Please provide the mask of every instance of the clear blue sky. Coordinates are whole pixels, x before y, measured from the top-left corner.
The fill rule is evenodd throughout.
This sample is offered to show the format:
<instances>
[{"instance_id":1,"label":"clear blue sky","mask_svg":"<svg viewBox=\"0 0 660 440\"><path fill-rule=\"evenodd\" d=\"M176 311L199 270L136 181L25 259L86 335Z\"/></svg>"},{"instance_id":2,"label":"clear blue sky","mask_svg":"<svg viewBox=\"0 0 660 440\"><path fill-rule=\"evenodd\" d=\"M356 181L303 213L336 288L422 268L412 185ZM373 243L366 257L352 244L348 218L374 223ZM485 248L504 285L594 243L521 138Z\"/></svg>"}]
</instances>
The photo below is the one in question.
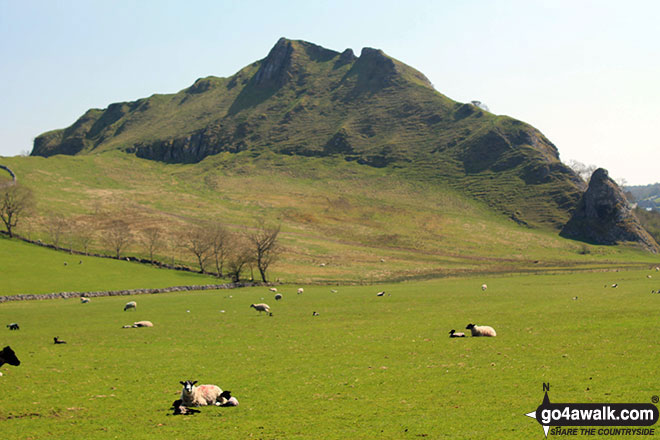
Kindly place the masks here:
<instances>
[{"instance_id":1,"label":"clear blue sky","mask_svg":"<svg viewBox=\"0 0 660 440\"><path fill-rule=\"evenodd\" d=\"M234 1L62 1L0 0L0 155L9 156L31 149L33 138L44 131L68 126L89 108L104 108L113 102L132 100L158 93L176 93L204 75L229 76L247 64L265 57L279 37L306 40L337 51L351 48L358 54L364 46L378 48L423 72L440 92L458 101L482 100L495 114L506 114L534 125L556 144L564 161L571 159L608 168L612 177L626 179L629 184L645 184L660 181L660 139L656 132L660 124L660 25L660 1L517 0L381 1Z\"/></svg>"}]
</instances>

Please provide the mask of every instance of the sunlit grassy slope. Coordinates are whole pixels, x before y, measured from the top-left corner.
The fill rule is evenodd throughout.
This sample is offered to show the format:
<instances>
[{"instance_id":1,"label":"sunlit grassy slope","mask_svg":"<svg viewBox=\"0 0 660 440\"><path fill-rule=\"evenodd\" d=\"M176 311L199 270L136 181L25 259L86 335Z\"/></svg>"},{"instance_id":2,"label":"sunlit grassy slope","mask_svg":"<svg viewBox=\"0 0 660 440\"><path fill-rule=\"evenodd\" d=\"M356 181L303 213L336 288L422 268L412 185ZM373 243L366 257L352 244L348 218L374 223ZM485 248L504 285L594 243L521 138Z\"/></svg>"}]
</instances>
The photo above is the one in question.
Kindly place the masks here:
<instances>
[{"instance_id":1,"label":"sunlit grassy slope","mask_svg":"<svg viewBox=\"0 0 660 440\"><path fill-rule=\"evenodd\" d=\"M2 345L11 345L23 363L18 367L3 365L0 381L0 432L7 439L205 438L320 439L541 439L544 433L536 421L524 416L542 403L542 383L551 383L550 397L553 402L649 402L657 393L657 313L660 297L649 292L658 286L655 270L548 275L482 276L387 285L338 287L336 294L322 286L306 286L304 295L295 295L298 285L278 286L285 299L276 303L266 288L138 296L138 311L123 312L124 297L95 298L87 305L73 299L0 304L0 323L19 322L22 330L3 333ZM179 381L191 379L231 390L241 404L235 408L201 407L202 412L192 417L170 416L168 408L180 391ZM497 338L448 339L449 329L462 330L469 322L494 326ZM263 301L271 304L274 317L261 316L248 305ZM121 325L143 319L152 320L154 328L122 330ZM52 345L54 335L66 341L67 345ZM381 298L374 294L382 288L388 293ZM479 286L488 283L486 293Z\"/></svg>"},{"instance_id":2,"label":"sunlit grassy slope","mask_svg":"<svg viewBox=\"0 0 660 440\"><path fill-rule=\"evenodd\" d=\"M597 247L559 238L553 229L522 227L484 204L469 199L438 181L408 175L410 170L368 167L336 158L315 158L274 154L224 153L210 157L197 164L169 164L141 159L123 153L111 152L98 155L2 158L16 172L21 183L33 189L37 202L36 210L30 221L19 225L19 234L49 242L48 225L54 215L60 215L79 224L98 224L99 219L122 218L130 224L137 237L127 251L131 255L146 256L146 249L139 239L141 231L150 226L159 226L168 237L169 245L158 252L159 260L194 262L180 246L183 232L197 221L218 221L235 232L253 226L256 217L282 224L280 259L271 267L272 279L312 282L368 282L440 276L473 272L501 272L579 268L645 263L653 260L653 256L625 247ZM91 250L102 250L100 232Z\"/></svg>"}]
</instances>

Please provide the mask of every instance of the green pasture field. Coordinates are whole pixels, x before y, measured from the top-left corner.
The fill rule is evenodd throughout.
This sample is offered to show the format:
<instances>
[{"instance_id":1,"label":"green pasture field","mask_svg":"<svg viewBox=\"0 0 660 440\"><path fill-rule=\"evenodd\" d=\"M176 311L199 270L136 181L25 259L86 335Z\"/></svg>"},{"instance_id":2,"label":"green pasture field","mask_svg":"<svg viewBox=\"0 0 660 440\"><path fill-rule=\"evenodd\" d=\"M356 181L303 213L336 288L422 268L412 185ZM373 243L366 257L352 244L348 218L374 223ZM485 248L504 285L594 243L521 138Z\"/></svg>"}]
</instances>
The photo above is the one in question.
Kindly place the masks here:
<instances>
[{"instance_id":1,"label":"green pasture field","mask_svg":"<svg viewBox=\"0 0 660 440\"><path fill-rule=\"evenodd\" d=\"M149 288L159 288L173 286L215 284L227 282L214 277L188 272L161 269L139 263L76 255L57 251L0 236L0 296L19 294L37 294L57 292L79 292L103 290L115 290Z\"/></svg>"},{"instance_id":2,"label":"green pasture field","mask_svg":"<svg viewBox=\"0 0 660 440\"><path fill-rule=\"evenodd\" d=\"M298 285L277 286L285 298L277 303L266 287L218 291L97 298L85 305L74 299L0 303L0 320L4 331L0 346L11 345L23 363L17 367L3 365L0 380L0 431L6 439L162 439L215 438L238 439L543 439L539 423L524 416L542 403L542 383L549 383L552 402L648 402L660 393L657 326L660 297L649 292L660 287L660 272L641 270L536 275L478 276L371 286L305 286L304 295L295 294ZM241 405L234 408L203 407L197 416L172 416L169 407L180 393L179 381L189 379L216 384L236 395ZM469 322L495 327L497 338L448 339L448 330L462 331ZM269 302L274 316L259 316L250 303ZM145 319L154 322L154 328L122 329L122 325ZM138 310L123 312L123 304L135 298ZM20 331L8 331L3 324L19 322ZM68 342L65 346L52 344L54 335ZM484 293L479 286L489 284Z\"/></svg>"}]
</instances>

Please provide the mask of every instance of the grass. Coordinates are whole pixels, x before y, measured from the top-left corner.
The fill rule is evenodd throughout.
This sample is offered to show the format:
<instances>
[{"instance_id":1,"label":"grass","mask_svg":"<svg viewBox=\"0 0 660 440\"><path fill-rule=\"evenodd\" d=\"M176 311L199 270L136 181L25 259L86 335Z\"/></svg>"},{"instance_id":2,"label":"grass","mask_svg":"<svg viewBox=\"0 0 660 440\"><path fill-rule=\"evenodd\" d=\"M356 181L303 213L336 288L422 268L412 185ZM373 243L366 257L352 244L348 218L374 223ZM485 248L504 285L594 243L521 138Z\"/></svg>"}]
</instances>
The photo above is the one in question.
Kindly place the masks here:
<instances>
[{"instance_id":1,"label":"grass","mask_svg":"<svg viewBox=\"0 0 660 440\"><path fill-rule=\"evenodd\" d=\"M74 255L25 243L17 240L11 240L1 236L0 241L0 295L49 293L54 292L79 292L103 290L117 290L143 288L156 288L172 286L189 285L216 284L220 282L217 278L192 273L161 269L130 262Z\"/></svg>"},{"instance_id":2,"label":"grass","mask_svg":"<svg viewBox=\"0 0 660 440\"><path fill-rule=\"evenodd\" d=\"M136 237L126 252L130 256L147 257L145 246L140 241L141 231L154 225L163 231L169 245L158 250L157 259L194 264L194 260L180 246L183 232L196 222L214 220L236 232L253 225L256 216L282 223L281 242L283 249L280 259L272 266L272 279L309 283L342 282L368 283L399 279L419 279L463 273L484 273L606 267L649 263L654 257L625 246L591 246L585 256L582 243L560 238L553 229L521 227L484 203L472 200L438 181L411 180L407 170L378 169L337 158L309 158L268 153L257 155L247 152L236 154L224 153L195 164L169 164L141 159L122 153L113 152L96 155L4 158L4 162L17 173L20 181L34 191L38 206L29 221L19 224L18 233L50 243L48 227L52 215L60 215L76 225L87 224L96 229L108 218L124 218L130 225ZM98 230L91 251L103 252L102 233Z\"/></svg>"},{"instance_id":3,"label":"grass","mask_svg":"<svg viewBox=\"0 0 660 440\"><path fill-rule=\"evenodd\" d=\"M659 297L648 292L657 286L656 272L638 271L458 278L377 286L339 286L334 294L326 286L306 286L304 295L295 295L296 285L279 287L285 299L276 303L266 288L137 296L137 312L122 312L125 297L96 298L84 305L73 299L0 304L2 322L19 322L22 330L4 333L3 345L11 345L23 363L18 367L4 366L0 399L0 429L7 439L105 438L170 438L213 437L279 439L406 439L543 438L539 425L523 415L535 409L542 399L542 383L551 383L550 400L558 402L646 402L658 392L655 376L658 358L654 331ZM241 403L238 408L202 408L202 413L191 417L170 417L168 407L180 392L179 380L194 379L231 390ZM463 329L468 322L491 325L499 332L497 338L448 339L449 329ZM265 301L271 304L275 316L259 316L248 304ZM120 329L121 325L140 319L154 321L152 329ZM52 345L53 335L69 342L65 345ZM383 289L390 294L378 299L374 292ZM489 285L485 293L479 287L484 281ZM602 287L618 283L617 289Z\"/></svg>"}]
</instances>

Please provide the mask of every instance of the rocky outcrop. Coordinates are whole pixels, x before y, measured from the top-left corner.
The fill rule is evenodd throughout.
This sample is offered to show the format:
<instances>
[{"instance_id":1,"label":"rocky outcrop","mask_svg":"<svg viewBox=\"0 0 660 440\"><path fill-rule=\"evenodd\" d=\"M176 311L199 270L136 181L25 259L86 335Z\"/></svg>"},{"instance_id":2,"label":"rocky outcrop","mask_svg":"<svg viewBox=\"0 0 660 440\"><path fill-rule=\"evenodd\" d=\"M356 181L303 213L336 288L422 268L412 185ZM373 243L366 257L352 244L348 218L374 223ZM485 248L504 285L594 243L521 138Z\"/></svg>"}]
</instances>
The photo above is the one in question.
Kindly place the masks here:
<instances>
[{"instance_id":1,"label":"rocky outcrop","mask_svg":"<svg viewBox=\"0 0 660 440\"><path fill-rule=\"evenodd\" d=\"M638 243L647 250L656 253L660 251L660 247L641 225L628 204L623 192L609 176L605 169L599 168L592 175L587 189L568 223L563 228L560 235L569 238L587 241L596 244L604 244L609 245L624 242L633 242Z\"/></svg>"}]
</instances>

